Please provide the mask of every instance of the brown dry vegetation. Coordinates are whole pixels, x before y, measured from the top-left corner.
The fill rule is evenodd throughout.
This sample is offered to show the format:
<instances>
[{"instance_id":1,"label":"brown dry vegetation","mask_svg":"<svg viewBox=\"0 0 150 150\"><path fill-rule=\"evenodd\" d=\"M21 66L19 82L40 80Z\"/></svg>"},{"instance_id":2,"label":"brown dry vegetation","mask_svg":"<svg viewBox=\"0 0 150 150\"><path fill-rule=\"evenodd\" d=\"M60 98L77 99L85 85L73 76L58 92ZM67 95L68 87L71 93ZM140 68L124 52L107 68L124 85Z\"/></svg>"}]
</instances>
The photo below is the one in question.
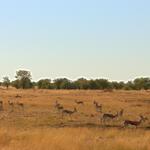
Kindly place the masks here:
<instances>
[{"instance_id":1,"label":"brown dry vegetation","mask_svg":"<svg viewBox=\"0 0 150 150\"><path fill-rule=\"evenodd\" d=\"M64 90L18 90L10 89L8 90L0 89L0 100L3 100L4 104L4 110L0 112L0 149L5 150L53 150L127 150L150 150L150 133L149 129L150 125L150 91L116 91L112 92L108 91L96 91ZM101 113L97 113L93 104L94 99L103 105L103 112L110 112L114 114L123 108L125 111L124 116L113 121L108 121L105 125L100 122ZM133 127L123 128L123 121L126 119L139 120L139 115L143 115L149 119L137 128ZM56 100L60 103L67 109L71 110L75 107L77 108L78 112L72 115L72 117L66 116L62 117L61 113L57 111L54 105ZM73 101L80 100L84 101L84 105L78 105ZM9 100L15 103L14 109L8 105L8 100ZM17 104L18 101L24 104L24 108L19 107ZM20 94L21 98L15 96Z\"/></svg>"}]
</instances>

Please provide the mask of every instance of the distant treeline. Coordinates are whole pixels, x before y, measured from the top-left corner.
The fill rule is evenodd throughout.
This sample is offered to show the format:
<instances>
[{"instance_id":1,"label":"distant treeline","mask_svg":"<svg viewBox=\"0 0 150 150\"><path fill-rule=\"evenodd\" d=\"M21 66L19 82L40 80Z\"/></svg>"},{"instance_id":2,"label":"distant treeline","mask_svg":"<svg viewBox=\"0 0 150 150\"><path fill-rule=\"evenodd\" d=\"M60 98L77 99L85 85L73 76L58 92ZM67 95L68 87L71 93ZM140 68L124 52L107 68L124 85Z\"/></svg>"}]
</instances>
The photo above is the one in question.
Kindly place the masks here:
<instances>
[{"instance_id":1,"label":"distant treeline","mask_svg":"<svg viewBox=\"0 0 150 150\"><path fill-rule=\"evenodd\" d=\"M119 90L123 89L124 90L142 90L142 89L146 90L150 89L150 78L138 78L132 81L128 81L127 83L123 82L118 82L114 81L110 82L109 80L105 79L95 79L88 80L84 78L81 78L75 81L72 81L66 78L61 78L53 80L47 79L42 79L37 82L32 82L31 77L32 79L31 73L28 71L24 70L20 70L16 72L16 76L14 77L17 79L11 82L9 79L9 77L5 77L3 78L3 82L0 83L1 86L5 86L7 88L10 86L12 86L18 89L28 89L32 88L47 89L81 89L88 90L86 89L101 90L109 90L114 89Z\"/></svg>"}]
</instances>

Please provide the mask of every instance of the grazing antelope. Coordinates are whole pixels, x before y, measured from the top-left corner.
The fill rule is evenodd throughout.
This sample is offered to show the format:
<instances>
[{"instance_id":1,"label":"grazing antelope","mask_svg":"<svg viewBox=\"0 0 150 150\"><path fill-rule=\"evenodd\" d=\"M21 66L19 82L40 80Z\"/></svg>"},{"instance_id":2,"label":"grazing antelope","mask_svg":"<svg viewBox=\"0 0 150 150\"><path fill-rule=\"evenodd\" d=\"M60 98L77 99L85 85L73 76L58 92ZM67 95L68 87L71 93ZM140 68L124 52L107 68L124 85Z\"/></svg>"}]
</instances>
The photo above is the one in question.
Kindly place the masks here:
<instances>
[{"instance_id":1,"label":"grazing antelope","mask_svg":"<svg viewBox=\"0 0 150 150\"><path fill-rule=\"evenodd\" d=\"M138 126L144 121L148 120L149 119L142 117L144 116L140 116L140 120L138 121L126 120L124 121L124 125L125 127L129 125L135 126L137 129L137 125Z\"/></svg>"},{"instance_id":2,"label":"grazing antelope","mask_svg":"<svg viewBox=\"0 0 150 150\"><path fill-rule=\"evenodd\" d=\"M70 115L71 118L71 115L75 113L76 111L77 113L77 109L75 107L73 111L69 110L65 110L65 109L62 111L62 115L66 114Z\"/></svg>"},{"instance_id":3,"label":"grazing antelope","mask_svg":"<svg viewBox=\"0 0 150 150\"><path fill-rule=\"evenodd\" d=\"M95 117L95 115L93 114L91 114L90 117Z\"/></svg>"},{"instance_id":4,"label":"grazing antelope","mask_svg":"<svg viewBox=\"0 0 150 150\"><path fill-rule=\"evenodd\" d=\"M81 103L83 106L84 102L83 101L79 101L75 100L75 103L80 105Z\"/></svg>"},{"instance_id":5,"label":"grazing antelope","mask_svg":"<svg viewBox=\"0 0 150 150\"><path fill-rule=\"evenodd\" d=\"M107 113L103 114L101 121L104 122L108 119L111 119L112 120L118 117L119 116L118 111L116 115L110 114L112 113Z\"/></svg>"},{"instance_id":6,"label":"grazing antelope","mask_svg":"<svg viewBox=\"0 0 150 150\"><path fill-rule=\"evenodd\" d=\"M102 105L100 104L99 106L98 102L94 101L93 104L95 105L97 113L98 112L102 112Z\"/></svg>"},{"instance_id":7,"label":"grazing antelope","mask_svg":"<svg viewBox=\"0 0 150 150\"><path fill-rule=\"evenodd\" d=\"M15 97L18 98L23 98L21 96L17 94Z\"/></svg>"}]
</instances>

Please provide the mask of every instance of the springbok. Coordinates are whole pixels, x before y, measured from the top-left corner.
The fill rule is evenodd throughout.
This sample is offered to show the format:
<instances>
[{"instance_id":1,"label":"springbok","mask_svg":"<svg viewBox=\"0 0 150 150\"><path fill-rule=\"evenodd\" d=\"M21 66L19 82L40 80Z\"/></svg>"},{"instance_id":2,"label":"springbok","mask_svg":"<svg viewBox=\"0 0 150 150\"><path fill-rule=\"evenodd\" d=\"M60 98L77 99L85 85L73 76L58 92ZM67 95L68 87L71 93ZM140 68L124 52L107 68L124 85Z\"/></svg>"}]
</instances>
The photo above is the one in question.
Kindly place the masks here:
<instances>
[{"instance_id":1,"label":"springbok","mask_svg":"<svg viewBox=\"0 0 150 150\"><path fill-rule=\"evenodd\" d=\"M124 113L124 109L121 109L119 113L119 116L122 117Z\"/></svg>"},{"instance_id":2,"label":"springbok","mask_svg":"<svg viewBox=\"0 0 150 150\"><path fill-rule=\"evenodd\" d=\"M75 100L75 103L80 105L81 103L83 106L84 102L83 101L79 101Z\"/></svg>"},{"instance_id":3,"label":"springbok","mask_svg":"<svg viewBox=\"0 0 150 150\"><path fill-rule=\"evenodd\" d=\"M3 109L3 101L0 101L0 111L4 110Z\"/></svg>"},{"instance_id":4,"label":"springbok","mask_svg":"<svg viewBox=\"0 0 150 150\"><path fill-rule=\"evenodd\" d=\"M56 101L54 107L58 108L57 107L61 105L57 102L59 101Z\"/></svg>"},{"instance_id":5,"label":"springbok","mask_svg":"<svg viewBox=\"0 0 150 150\"><path fill-rule=\"evenodd\" d=\"M137 129L137 125L138 126L144 121L148 120L148 119L142 116L140 116L140 120L138 121L126 120L124 121L124 125L125 127L129 125L135 126Z\"/></svg>"},{"instance_id":6,"label":"springbok","mask_svg":"<svg viewBox=\"0 0 150 150\"><path fill-rule=\"evenodd\" d=\"M55 108L59 109L57 110L60 111L64 109L64 107L60 104L59 104L57 100L55 103Z\"/></svg>"},{"instance_id":7,"label":"springbok","mask_svg":"<svg viewBox=\"0 0 150 150\"><path fill-rule=\"evenodd\" d=\"M63 106L59 105L56 107L58 110L59 111L61 111L65 108Z\"/></svg>"},{"instance_id":8,"label":"springbok","mask_svg":"<svg viewBox=\"0 0 150 150\"><path fill-rule=\"evenodd\" d=\"M116 115L110 114L112 113L107 113L103 114L101 121L102 122L104 122L109 119L112 120L118 117L119 116L118 111Z\"/></svg>"},{"instance_id":9,"label":"springbok","mask_svg":"<svg viewBox=\"0 0 150 150\"><path fill-rule=\"evenodd\" d=\"M3 101L0 101L0 105L3 105Z\"/></svg>"},{"instance_id":10,"label":"springbok","mask_svg":"<svg viewBox=\"0 0 150 150\"><path fill-rule=\"evenodd\" d=\"M77 109L75 107L73 111L69 110L66 109L62 110L62 117L65 113L66 114L70 115L71 118L71 115L75 113L76 111L77 113Z\"/></svg>"},{"instance_id":11,"label":"springbok","mask_svg":"<svg viewBox=\"0 0 150 150\"><path fill-rule=\"evenodd\" d=\"M17 98L21 98L23 97L17 94L15 97Z\"/></svg>"},{"instance_id":12,"label":"springbok","mask_svg":"<svg viewBox=\"0 0 150 150\"><path fill-rule=\"evenodd\" d=\"M24 104L19 102L17 102L17 105L22 109L24 109Z\"/></svg>"},{"instance_id":13,"label":"springbok","mask_svg":"<svg viewBox=\"0 0 150 150\"><path fill-rule=\"evenodd\" d=\"M102 105L100 104L99 106L98 102L94 101L93 103L95 106L97 112L102 112Z\"/></svg>"},{"instance_id":14,"label":"springbok","mask_svg":"<svg viewBox=\"0 0 150 150\"><path fill-rule=\"evenodd\" d=\"M8 100L8 102L9 106L13 107L14 105L14 103L13 102Z\"/></svg>"},{"instance_id":15,"label":"springbok","mask_svg":"<svg viewBox=\"0 0 150 150\"><path fill-rule=\"evenodd\" d=\"M11 108L11 112L15 111L14 110L14 103L12 101L8 100L8 103Z\"/></svg>"}]
</instances>

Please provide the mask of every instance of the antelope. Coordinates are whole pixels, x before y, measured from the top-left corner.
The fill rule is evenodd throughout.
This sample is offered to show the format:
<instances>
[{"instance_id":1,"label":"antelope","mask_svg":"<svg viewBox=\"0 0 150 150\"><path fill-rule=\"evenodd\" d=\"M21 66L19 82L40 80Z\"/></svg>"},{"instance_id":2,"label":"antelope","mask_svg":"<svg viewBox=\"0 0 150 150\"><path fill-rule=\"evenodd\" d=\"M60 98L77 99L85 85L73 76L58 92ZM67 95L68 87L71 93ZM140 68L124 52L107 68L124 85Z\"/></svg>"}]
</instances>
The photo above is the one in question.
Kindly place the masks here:
<instances>
[{"instance_id":1,"label":"antelope","mask_svg":"<svg viewBox=\"0 0 150 150\"><path fill-rule=\"evenodd\" d=\"M3 101L0 101L0 105L3 105Z\"/></svg>"},{"instance_id":2,"label":"antelope","mask_svg":"<svg viewBox=\"0 0 150 150\"><path fill-rule=\"evenodd\" d=\"M94 101L93 103L95 106L97 111L100 112L98 111L102 112L102 105L99 105L98 102Z\"/></svg>"},{"instance_id":3,"label":"antelope","mask_svg":"<svg viewBox=\"0 0 150 150\"><path fill-rule=\"evenodd\" d=\"M110 114L112 113L107 113L103 114L101 121L105 121L104 122L108 119L111 119L112 120L118 117L119 116L118 113L118 111L116 115Z\"/></svg>"},{"instance_id":4,"label":"antelope","mask_svg":"<svg viewBox=\"0 0 150 150\"><path fill-rule=\"evenodd\" d=\"M62 115L65 114L66 114L70 115L70 118L72 114L73 114L78 111L77 110L75 107L73 111L69 110L64 110L62 111Z\"/></svg>"},{"instance_id":5,"label":"antelope","mask_svg":"<svg viewBox=\"0 0 150 150\"><path fill-rule=\"evenodd\" d=\"M15 97L18 98L23 98L21 96L17 94Z\"/></svg>"},{"instance_id":6,"label":"antelope","mask_svg":"<svg viewBox=\"0 0 150 150\"><path fill-rule=\"evenodd\" d=\"M8 100L8 103L11 108L11 111L9 112L13 112L14 110L14 103L13 102Z\"/></svg>"},{"instance_id":7,"label":"antelope","mask_svg":"<svg viewBox=\"0 0 150 150\"><path fill-rule=\"evenodd\" d=\"M3 109L3 101L0 101L0 111L4 110Z\"/></svg>"},{"instance_id":8,"label":"antelope","mask_svg":"<svg viewBox=\"0 0 150 150\"><path fill-rule=\"evenodd\" d=\"M57 102L59 101L56 101L54 107L58 108L57 107L61 105Z\"/></svg>"},{"instance_id":9,"label":"antelope","mask_svg":"<svg viewBox=\"0 0 150 150\"><path fill-rule=\"evenodd\" d=\"M60 111L64 109L64 107L60 105L59 104L56 108Z\"/></svg>"},{"instance_id":10,"label":"antelope","mask_svg":"<svg viewBox=\"0 0 150 150\"><path fill-rule=\"evenodd\" d=\"M93 103L94 105L98 104L98 102L94 101Z\"/></svg>"},{"instance_id":11,"label":"antelope","mask_svg":"<svg viewBox=\"0 0 150 150\"><path fill-rule=\"evenodd\" d=\"M142 117L144 116L140 116L140 120L139 121L125 120L124 122L124 126L126 126L131 125L136 127L137 129L137 125L138 126L144 121L148 120L149 119Z\"/></svg>"},{"instance_id":12,"label":"antelope","mask_svg":"<svg viewBox=\"0 0 150 150\"><path fill-rule=\"evenodd\" d=\"M124 113L124 109L121 109L119 113L119 116L122 117Z\"/></svg>"},{"instance_id":13,"label":"antelope","mask_svg":"<svg viewBox=\"0 0 150 150\"><path fill-rule=\"evenodd\" d=\"M85 103L83 101L79 101L75 100L75 103L80 104L84 105L83 104Z\"/></svg>"},{"instance_id":14,"label":"antelope","mask_svg":"<svg viewBox=\"0 0 150 150\"><path fill-rule=\"evenodd\" d=\"M95 115L93 114L91 114L90 117L95 117Z\"/></svg>"},{"instance_id":15,"label":"antelope","mask_svg":"<svg viewBox=\"0 0 150 150\"><path fill-rule=\"evenodd\" d=\"M10 101L8 101L9 106L13 107L14 105L14 103Z\"/></svg>"},{"instance_id":16,"label":"antelope","mask_svg":"<svg viewBox=\"0 0 150 150\"><path fill-rule=\"evenodd\" d=\"M64 107L63 106L56 101L55 104L55 108L59 109L57 110L60 111L64 109Z\"/></svg>"},{"instance_id":17,"label":"antelope","mask_svg":"<svg viewBox=\"0 0 150 150\"><path fill-rule=\"evenodd\" d=\"M17 102L17 105L21 108L23 109L24 108L24 104L19 102Z\"/></svg>"}]
</instances>

